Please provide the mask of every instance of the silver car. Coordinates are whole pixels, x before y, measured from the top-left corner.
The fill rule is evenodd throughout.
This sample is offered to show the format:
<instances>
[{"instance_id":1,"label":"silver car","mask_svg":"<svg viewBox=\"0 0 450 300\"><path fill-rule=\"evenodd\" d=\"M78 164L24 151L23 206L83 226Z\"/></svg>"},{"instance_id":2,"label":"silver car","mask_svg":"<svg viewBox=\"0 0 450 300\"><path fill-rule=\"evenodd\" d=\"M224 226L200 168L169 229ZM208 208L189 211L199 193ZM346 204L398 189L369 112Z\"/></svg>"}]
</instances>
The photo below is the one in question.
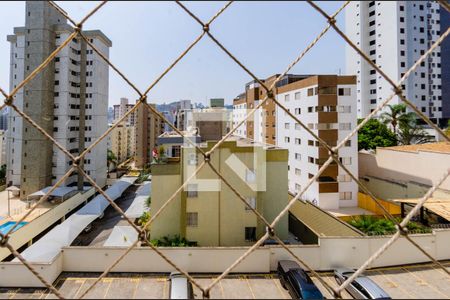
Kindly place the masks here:
<instances>
[{"instance_id":1,"label":"silver car","mask_svg":"<svg viewBox=\"0 0 450 300\"><path fill-rule=\"evenodd\" d=\"M172 272L169 277L170 281L170 290L169 299L194 299L194 297L192 285L186 277L182 274L178 272Z\"/></svg>"},{"instance_id":2,"label":"silver car","mask_svg":"<svg viewBox=\"0 0 450 300\"><path fill-rule=\"evenodd\" d=\"M381 288L373 281L369 278L365 276L359 276L346 287L346 290L356 299L391 299L391 297ZM334 276L339 285L341 284L351 276L355 271L351 269L343 268L339 268L334 271Z\"/></svg>"}]
</instances>

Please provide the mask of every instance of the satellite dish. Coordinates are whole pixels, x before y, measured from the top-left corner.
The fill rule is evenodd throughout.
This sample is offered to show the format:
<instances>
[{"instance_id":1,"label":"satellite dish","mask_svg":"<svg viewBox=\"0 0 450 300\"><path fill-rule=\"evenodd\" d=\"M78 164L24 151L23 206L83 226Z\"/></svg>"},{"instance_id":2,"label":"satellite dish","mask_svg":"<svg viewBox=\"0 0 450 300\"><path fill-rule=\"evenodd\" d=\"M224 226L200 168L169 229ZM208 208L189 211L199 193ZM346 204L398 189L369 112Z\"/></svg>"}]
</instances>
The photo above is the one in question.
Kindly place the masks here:
<instances>
[{"instance_id":1,"label":"satellite dish","mask_svg":"<svg viewBox=\"0 0 450 300\"><path fill-rule=\"evenodd\" d=\"M313 205L317 206L317 204L318 204L316 199L313 199L312 202Z\"/></svg>"}]
</instances>

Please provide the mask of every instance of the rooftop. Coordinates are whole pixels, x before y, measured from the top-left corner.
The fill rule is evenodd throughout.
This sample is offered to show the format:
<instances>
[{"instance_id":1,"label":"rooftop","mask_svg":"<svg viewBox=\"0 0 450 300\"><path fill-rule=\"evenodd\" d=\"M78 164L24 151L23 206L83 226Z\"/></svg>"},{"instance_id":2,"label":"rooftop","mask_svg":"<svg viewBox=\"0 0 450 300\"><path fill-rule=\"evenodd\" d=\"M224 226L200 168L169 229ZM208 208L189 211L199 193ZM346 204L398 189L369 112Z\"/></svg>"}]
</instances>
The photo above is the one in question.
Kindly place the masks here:
<instances>
[{"instance_id":1,"label":"rooftop","mask_svg":"<svg viewBox=\"0 0 450 300\"><path fill-rule=\"evenodd\" d=\"M430 264L400 266L393 268L382 268L369 270L364 273L374 281L393 298L407 299L430 298L448 298L450 294L450 289L446 275L443 271L436 268ZM85 297L89 298L106 299L110 298L137 299L167 299L169 295L169 283L168 274L144 273L114 273L101 280ZM287 291L281 285L278 277L274 272L265 274L238 274L228 275L211 289L211 299L226 299L239 298L253 299L272 298L287 299L291 298ZM67 298L78 298L91 285L100 273L63 273L55 282L57 289ZM0 297L11 298L33 298L50 299L56 297L50 291L42 288L0 288ZM218 274L193 274L194 278L203 286L209 285ZM327 283L336 288L337 284L331 272L319 273ZM334 298L320 283L316 277L311 278L326 298ZM194 293L195 299L202 299L202 292L194 285ZM344 290L342 296L345 300L353 298ZM444 262L444 266L449 266L449 262Z\"/></svg>"},{"instance_id":2,"label":"rooftop","mask_svg":"<svg viewBox=\"0 0 450 300\"><path fill-rule=\"evenodd\" d=\"M412 145L408 145L389 147L381 148L384 150L390 150L408 152L417 152L422 151L431 152L446 153L450 153L450 143L448 142L438 142L434 143L418 144Z\"/></svg>"}]
</instances>

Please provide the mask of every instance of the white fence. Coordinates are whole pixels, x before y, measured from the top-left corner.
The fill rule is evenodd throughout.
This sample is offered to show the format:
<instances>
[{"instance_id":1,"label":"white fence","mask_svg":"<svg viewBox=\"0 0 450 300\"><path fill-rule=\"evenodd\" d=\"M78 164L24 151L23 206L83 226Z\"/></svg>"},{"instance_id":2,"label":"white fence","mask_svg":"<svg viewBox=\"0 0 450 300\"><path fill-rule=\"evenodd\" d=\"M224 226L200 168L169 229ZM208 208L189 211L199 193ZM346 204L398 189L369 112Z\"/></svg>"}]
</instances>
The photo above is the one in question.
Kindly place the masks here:
<instances>
[{"instance_id":1,"label":"white fence","mask_svg":"<svg viewBox=\"0 0 450 300\"><path fill-rule=\"evenodd\" d=\"M308 245L290 246L291 250L316 270L329 270L339 266L343 266L357 268L385 243L389 237L377 237L332 237L319 239L320 245ZM102 272L122 254L126 248L116 247L67 247L49 264L32 264L48 282L54 282L61 272ZM173 261L176 265L189 272L196 273L220 273L229 266L246 251L247 247L220 248L216 247L193 247L191 248L160 248L163 253ZM175 269L171 266L151 249L142 247L133 249L113 270L113 272L170 272ZM279 246L266 246L255 251L232 271L236 273L264 273L276 270L277 260L286 259L292 260L292 256ZM375 261L371 268L415 263L428 262L428 258L404 238L400 238ZM12 262L0 263L0 286L5 287L19 286L24 287L43 287L42 283L20 263ZM413 239L429 253L440 260L450 259L450 229L437 229L431 234L410 235Z\"/></svg>"}]
</instances>

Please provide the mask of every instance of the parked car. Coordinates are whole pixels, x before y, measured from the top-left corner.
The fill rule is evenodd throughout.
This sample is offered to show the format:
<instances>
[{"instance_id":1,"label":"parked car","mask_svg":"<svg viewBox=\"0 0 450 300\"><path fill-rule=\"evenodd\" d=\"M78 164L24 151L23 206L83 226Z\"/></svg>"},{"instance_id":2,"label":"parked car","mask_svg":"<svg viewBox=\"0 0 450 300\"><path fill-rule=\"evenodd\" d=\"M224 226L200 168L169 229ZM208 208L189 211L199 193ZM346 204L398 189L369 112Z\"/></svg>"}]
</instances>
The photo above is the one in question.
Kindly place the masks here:
<instances>
[{"instance_id":1,"label":"parked car","mask_svg":"<svg viewBox=\"0 0 450 300\"><path fill-rule=\"evenodd\" d=\"M194 299L193 288L191 283L182 273L178 272L172 272L169 278L170 282L169 295L169 299Z\"/></svg>"},{"instance_id":2,"label":"parked car","mask_svg":"<svg viewBox=\"0 0 450 300\"><path fill-rule=\"evenodd\" d=\"M288 260L282 260L278 262L278 266L277 270L280 280L282 286L289 291L290 294L293 299L324 299L323 295L315 285L311 279L308 275L296 262Z\"/></svg>"},{"instance_id":3,"label":"parked car","mask_svg":"<svg viewBox=\"0 0 450 300\"><path fill-rule=\"evenodd\" d=\"M346 289L354 298L359 299L391 299L391 297L380 287L373 281L369 278L365 276L359 276L348 285ZM346 268L339 268L334 271L334 276L339 285L341 284L354 273L354 270Z\"/></svg>"}]
</instances>

